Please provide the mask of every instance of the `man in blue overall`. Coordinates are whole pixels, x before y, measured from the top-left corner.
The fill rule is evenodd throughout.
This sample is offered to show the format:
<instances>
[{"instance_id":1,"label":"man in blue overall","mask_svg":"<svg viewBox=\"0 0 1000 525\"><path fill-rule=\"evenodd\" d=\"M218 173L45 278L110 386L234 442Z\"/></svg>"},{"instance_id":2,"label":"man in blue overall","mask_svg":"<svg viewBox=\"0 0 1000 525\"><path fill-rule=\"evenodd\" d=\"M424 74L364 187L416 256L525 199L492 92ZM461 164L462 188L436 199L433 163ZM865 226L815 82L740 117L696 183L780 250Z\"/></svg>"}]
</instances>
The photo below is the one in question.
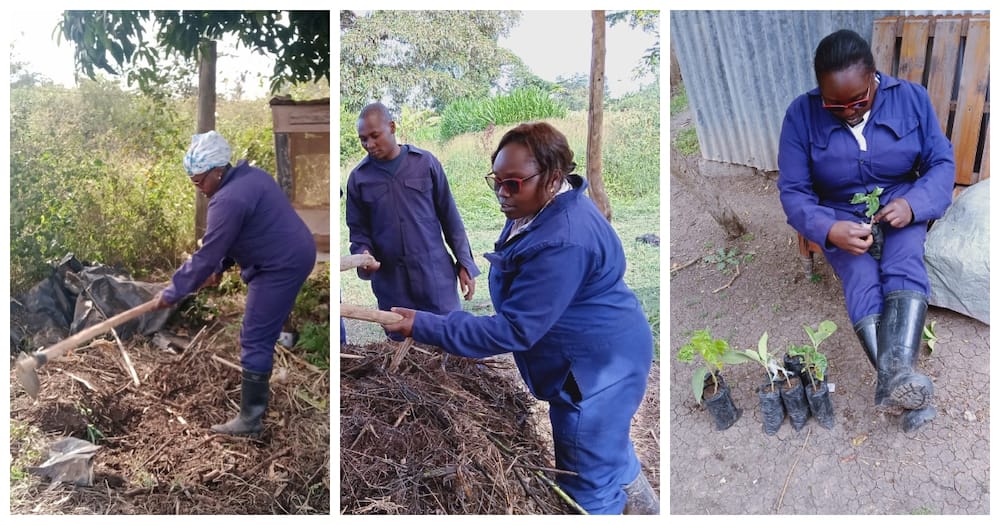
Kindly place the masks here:
<instances>
[{"instance_id":1,"label":"man in blue overall","mask_svg":"<svg viewBox=\"0 0 1000 525\"><path fill-rule=\"evenodd\" d=\"M379 262L372 267L357 268L360 279L370 280L380 310L401 306L442 314L461 309L456 284L457 276L465 299L470 300L475 292L475 277L481 274L473 259L468 238L441 164L430 152L408 145L397 145L395 134L396 127L387 108L382 103L371 103L361 111L358 121L359 140L368 154L352 171L347 182L346 221L350 231L350 250L352 254L370 253ZM392 339L399 339L398 334L389 334ZM446 241L454 260L445 247Z\"/></svg>"},{"instance_id":2,"label":"man in blue overall","mask_svg":"<svg viewBox=\"0 0 1000 525\"><path fill-rule=\"evenodd\" d=\"M267 409L269 394L269 380L273 365L274 346L302 285L315 266L316 246L311 232L289 203L288 198L270 174L241 160L234 166L230 164L231 148L223 137L214 131L194 135L190 148L184 158L184 165L192 183L210 199L207 214L207 226L201 247L172 276L171 283L159 296L161 309L174 305L185 296L203 287L218 284L222 274L234 264L239 264L242 279L248 284L246 307L240 335L242 374L240 414L226 423L212 426L212 431L235 435L258 435L263 429L262 419Z\"/></svg>"},{"instance_id":3,"label":"man in blue overall","mask_svg":"<svg viewBox=\"0 0 1000 525\"><path fill-rule=\"evenodd\" d=\"M908 433L932 419L937 414L931 403L933 385L928 377L914 370L924 324L930 285L923 258L928 221L941 217L951 201L955 168L952 147L943 133L924 87L877 71L869 44L854 31L840 30L824 38L816 49L814 68L819 87L795 99L786 112L781 132L778 157L780 198L791 227L822 247L826 258L842 282L848 314L864 351L877 371L875 403L903 408L902 428ZM865 222L865 203L851 204L853 194L870 192L881 186L880 208L874 216L874 227ZM880 229L884 240L876 251L874 229Z\"/></svg>"}]
</instances>

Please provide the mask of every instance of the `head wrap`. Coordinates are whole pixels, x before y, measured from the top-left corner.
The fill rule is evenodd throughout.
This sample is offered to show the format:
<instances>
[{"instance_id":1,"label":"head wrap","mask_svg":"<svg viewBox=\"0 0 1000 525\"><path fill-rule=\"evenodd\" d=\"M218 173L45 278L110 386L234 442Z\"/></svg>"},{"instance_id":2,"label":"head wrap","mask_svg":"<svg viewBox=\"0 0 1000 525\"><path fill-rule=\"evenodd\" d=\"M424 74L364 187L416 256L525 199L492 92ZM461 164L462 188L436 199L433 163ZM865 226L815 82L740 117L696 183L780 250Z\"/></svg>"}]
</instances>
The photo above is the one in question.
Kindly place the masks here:
<instances>
[{"instance_id":1,"label":"head wrap","mask_svg":"<svg viewBox=\"0 0 1000 525\"><path fill-rule=\"evenodd\" d=\"M193 135L191 145L184 158L183 163L189 177L202 173L219 166L225 166L230 162L231 150L230 146L224 138L214 130L204 133Z\"/></svg>"}]
</instances>

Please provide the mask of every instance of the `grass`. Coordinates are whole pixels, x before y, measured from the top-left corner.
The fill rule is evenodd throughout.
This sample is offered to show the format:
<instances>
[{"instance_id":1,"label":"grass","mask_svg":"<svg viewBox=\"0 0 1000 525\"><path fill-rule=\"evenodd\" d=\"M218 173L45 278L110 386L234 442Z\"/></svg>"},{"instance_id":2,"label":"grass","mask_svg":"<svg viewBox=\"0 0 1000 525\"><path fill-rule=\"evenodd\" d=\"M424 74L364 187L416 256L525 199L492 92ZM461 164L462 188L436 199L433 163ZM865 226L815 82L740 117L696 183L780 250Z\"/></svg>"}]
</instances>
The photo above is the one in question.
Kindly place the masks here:
<instances>
[{"instance_id":1,"label":"grass","mask_svg":"<svg viewBox=\"0 0 1000 525\"><path fill-rule=\"evenodd\" d=\"M691 156L696 155L700 152L700 148L696 130L694 127L687 127L677 132L675 140L675 144L679 152L686 156Z\"/></svg>"},{"instance_id":2,"label":"grass","mask_svg":"<svg viewBox=\"0 0 1000 525\"><path fill-rule=\"evenodd\" d=\"M677 94L671 97L670 104L670 111L671 115L682 112L688 108L688 99L686 91L682 86Z\"/></svg>"},{"instance_id":3,"label":"grass","mask_svg":"<svg viewBox=\"0 0 1000 525\"><path fill-rule=\"evenodd\" d=\"M659 306L660 248L636 241L636 237L648 233L659 234L659 125L657 113L628 111L605 113L603 173L613 212L612 223L622 242L627 261L625 280L641 301L654 333L655 340L659 340ZM442 162L467 232L475 262L483 273L477 280L476 294L470 302L462 301L464 310L477 315L493 314L486 277L490 266L481 254L493 251L493 245L505 222L493 194L482 178L491 168L489 158L501 135L514 126L499 126L495 129L459 135L445 142L416 142L416 146L430 150ZM578 166L577 174L585 174L587 130L585 112L570 112L566 117L547 120L567 136ZM354 270L340 273L340 289L343 302L375 308L376 302L368 281L360 281ZM364 344L385 339L384 332L376 325L359 321L345 320L350 344ZM342 255L350 252L344 213L345 206L341 206L341 229L340 248ZM346 188L347 177L360 158L345 161L341 169L341 187Z\"/></svg>"}]
</instances>

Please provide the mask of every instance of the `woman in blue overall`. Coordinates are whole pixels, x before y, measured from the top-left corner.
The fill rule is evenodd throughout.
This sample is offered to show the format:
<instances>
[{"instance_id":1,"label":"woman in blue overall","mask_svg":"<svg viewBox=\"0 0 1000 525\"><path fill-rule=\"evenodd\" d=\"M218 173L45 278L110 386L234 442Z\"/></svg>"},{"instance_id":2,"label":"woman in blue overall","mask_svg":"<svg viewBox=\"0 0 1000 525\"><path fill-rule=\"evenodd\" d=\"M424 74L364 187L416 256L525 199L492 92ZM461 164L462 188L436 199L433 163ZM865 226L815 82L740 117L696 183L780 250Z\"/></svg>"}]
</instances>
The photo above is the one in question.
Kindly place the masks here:
<instances>
[{"instance_id":1,"label":"woman in blue overall","mask_svg":"<svg viewBox=\"0 0 1000 525\"><path fill-rule=\"evenodd\" d=\"M578 474L558 476L558 484L591 514L658 513L658 500L642 471L629 436L630 423L643 398L652 359L653 342L648 322L637 298L623 280L626 264L623 249L614 230L586 194L587 182L573 172L573 154L564 135L547 123L522 124L504 135L492 157L492 171L486 178L508 220L492 253L484 255L490 263L489 284L495 315L478 317L461 310L442 315L402 308L391 308L405 319L385 328L461 356L477 358L512 352L522 377L534 396L549 403L557 467Z\"/></svg>"},{"instance_id":2,"label":"woman in blue overall","mask_svg":"<svg viewBox=\"0 0 1000 525\"><path fill-rule=\"evenodd\" d=\"M931 402L934 387L929 377L914 370L926 314L929 282L923 260L928 221L939 218L950 204L954 179L953 148L942 132L924 87L877 71L869 44L856 33L843 29L824 38L816 49L814 65L818 88L796 98L788 108L782 126L778 157L780 198L790 225L820 247L842 283L848 314L867 357L877 370L876 405L889 405L903 409L902 428L908 433L934 418L936 412ZM850 204L854 193L870 193L877 187L884 188L872 227L865 220L865 203Z\"/></svg>"},{"instance_id":3,"label":"woman in blue overall","mask_svg":"<svg viewBox=\"0 0 1000 525\"><path fill-rule=\"evenodd\" d=\"M207 226L201 247L172 276L171 283L159 296L161 308L170 307L187 295L203 287L218 284L222 273L235 264L239 264L242 279L248 284L246 308L240 335L242 376L240 413L227 423L212 426L212 431L235 435L258 435L263 429L262 419L267 409L274 347L301 287L315 266L316 246L311 232L292 207L287 197L272 176L242 160L234 166L230 164L231 148L215 130L194 136L190 148L184 158L184 165L192 183L210 199L207 214Z\"/></svg>"}]
</instances>

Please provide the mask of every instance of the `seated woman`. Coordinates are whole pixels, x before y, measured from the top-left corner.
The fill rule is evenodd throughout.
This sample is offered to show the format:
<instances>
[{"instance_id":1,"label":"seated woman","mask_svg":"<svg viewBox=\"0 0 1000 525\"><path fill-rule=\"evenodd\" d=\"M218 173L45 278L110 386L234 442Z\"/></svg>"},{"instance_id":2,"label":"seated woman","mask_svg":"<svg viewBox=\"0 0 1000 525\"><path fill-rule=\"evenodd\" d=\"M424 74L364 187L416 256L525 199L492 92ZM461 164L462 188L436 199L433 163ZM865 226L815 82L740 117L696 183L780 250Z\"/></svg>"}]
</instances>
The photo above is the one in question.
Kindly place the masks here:
<instances>
[{"instance_id":1,"label":"seated woman","mask_svg":"<svg viewBox=\"0 0 1000 525\"><path fill-rule=\"evenodd\" d=\"M927 376L914 371L931 287L923 260L928 221L941 217L951 201L955 169L952 147L942 132L924 87L877 72L869 45L859 34L843 29L825 37L816 48L814 67L818 88L796 98L788 108L782 127L778 154L780 199L791 226L821 247L843 286L848 315L865 352L877 372L876 405L890 404L903 409L903 430L909 432L931 420L937 412L930 404L934 386ZM865 222L865 203L851 204L854 193L870 193L881 186L880 208L873 218L873 226Z\"/></svg>"},{"instance_id":2,"label":"seated woman","mask_svg":"<svg viewBox=\"0 0 1000 525\"><path fill-rule=\"evenodd\" d=\"M653 342L649 324L638 300L623 280L626 264L623 248L614 230L586 194L587 182L573 172L573 154L564 135L547 123L527 123L506 132L492 156L492 171L486 178L508 220L492 252L484 255L491 264L489 283L495 315L475 316L461 310L444 315L393 307L405 319L386 328L463 357L481 358L511 351L524 381L534 396L549 403L557 468L578 474L557 476L558 484L591 514L658 514L658 499L642 472L629 435L631 420L642 401L653 356Z\"/></svg>"}]
</instances>

